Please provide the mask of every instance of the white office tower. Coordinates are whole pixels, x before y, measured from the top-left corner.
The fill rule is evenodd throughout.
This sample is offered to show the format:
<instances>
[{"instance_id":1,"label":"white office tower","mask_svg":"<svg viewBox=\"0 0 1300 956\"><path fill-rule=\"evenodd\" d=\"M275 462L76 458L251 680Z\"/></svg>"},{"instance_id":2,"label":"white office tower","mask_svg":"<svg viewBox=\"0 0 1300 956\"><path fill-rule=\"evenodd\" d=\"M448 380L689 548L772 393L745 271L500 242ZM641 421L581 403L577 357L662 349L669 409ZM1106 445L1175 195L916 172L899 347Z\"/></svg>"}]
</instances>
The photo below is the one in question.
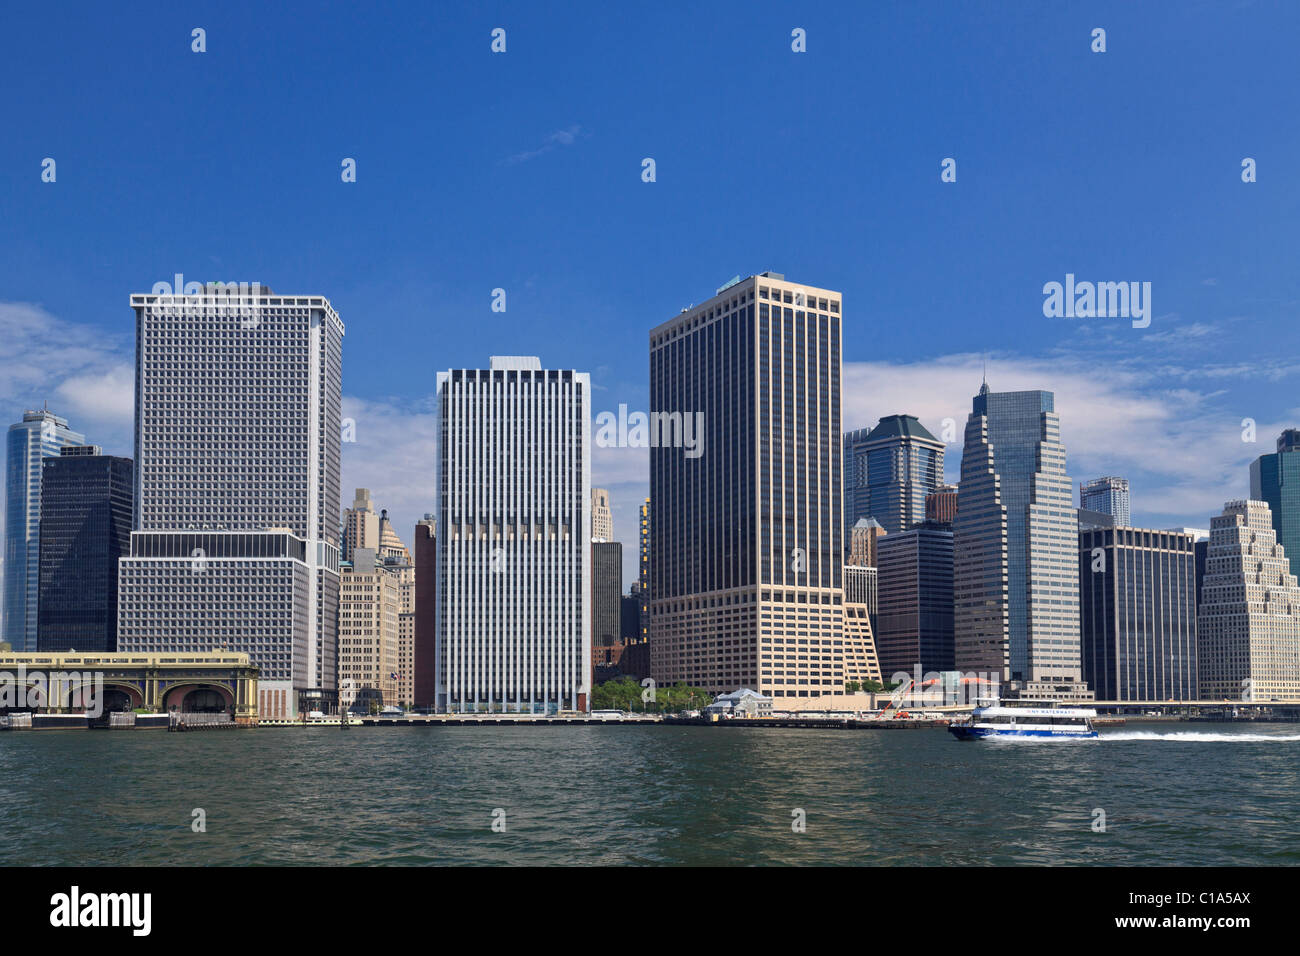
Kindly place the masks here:
<instances>
[{"instance_id":1,"label":"white office tower","mask_svg":"<svg viewBox=\"0 0 1300 956\"><path fill-rule=\"evenodd\" d=\"M328 300L320 296L279 296L257 285L238 294L209 285L192 295L136 294L131 299L136 318L135 528L130 555L119 563L119 649L128 652L244 651L259 670L259 714L267 718L292 717L302 708L329 706L336 694L336 649L339 571L341 355L344 325Z\"/></svg>"},{"instance_id":2,"label":"white office tower","mask_svg":"<svg viewBox=\"0 0 1300 956\"><path fill-rule=\"evenodd\" d=\"M1227 502L1221 515L1213 517L1198 612L1197 630L1200 696L1206 700L1300 700L1300 589L1283 546L1278 543L1269 506L1263 501L1239 500Z\"/></svg>"},{"instance_id":3,"label":"white office tower","mask_svg":"<svg viewBox=\"0 0 1300 956\"><path fill-rule=\"evenodd\" d=\"M591 508L589 426L590 380L588 373L543 368L536 357L492 357L489 369L461 369L437 373L439 439L436 637L437 706L440 711L549 713L588 709L591 675L590 553Z\"/></svg>"}]
</instances>

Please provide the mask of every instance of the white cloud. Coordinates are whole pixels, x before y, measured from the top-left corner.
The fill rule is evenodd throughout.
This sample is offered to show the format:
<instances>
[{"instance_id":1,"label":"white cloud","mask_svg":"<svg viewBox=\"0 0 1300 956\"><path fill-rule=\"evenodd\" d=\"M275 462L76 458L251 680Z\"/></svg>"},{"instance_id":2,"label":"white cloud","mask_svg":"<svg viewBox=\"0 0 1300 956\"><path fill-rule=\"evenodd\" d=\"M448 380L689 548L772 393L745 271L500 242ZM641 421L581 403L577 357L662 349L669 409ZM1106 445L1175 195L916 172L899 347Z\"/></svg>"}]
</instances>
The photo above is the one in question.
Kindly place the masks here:
<instances>
[{"instance_id":1,"label":"white cloud","mask_svg":"<svg viewBox=\"0 0 1300 956\"><path fill-rule=\"evenodd\" d=\"M559 146L570 146L576 141L579 135L583 133L583 128L579 125L575 124L566 128L554 131L547 136L540 147L513 155L504 162L508 165L513 165L527 161L549 152Z\"/></svg>"},{"instance_id":2,"label":"white cloud","mask_svg":"<svg viewBox=\"0 0 1300 956\"><path fill-rule=\"evenodd\" d=\"M1043 358L995 356L988 361L988 380L993 391L1040 389L1053 390L1068 458L1067 470L1075 482L1109 473L1131 479L1134 519L1160 525L1206 526L1227 499L1248 495L1248 462L1272 448L1267 437L1281 431L1282 422L1258 423L1256 444L1242 442L1241 417L1220 403L1221 393L1168 388L1129 367L1062 357ZM983 371L984 356L957 354L910 364L848 363L844 366L843 420L847 429L874 425L881 416L899 413L915 415L940 438L945 419L952 419L957 432L946 456L947 473L953 481L959 474L961 444L966 420Z\"/></svg>"},{"instance_id":3,"label":"white cloud","mask_svg":"<svg viewBox=\"0 0 1300 956\"><path fill-rule=\"evenodd\" d=\"M386 509L397 533L408 548L413 547L414 525L424 514L435 510L434 484L437 459L437 427L431 399L412 404L393 400L374 400L344 395L342 417L354 419L356 441L342 443L341 508L350 507L356 487L370 488L377 509Z\"/></svg>"},{"instance_id":4,"label":"white cloud","mask_svg":"<svg viewBox=\"0 0 1300 956\"><path fill-rule=\"evenodd\" d=\"M22 411L48 402L52 412L68 419L72 428L86 434L87 440L114 454L130 454L134 397L132 343L130 335L112 335L93 327L56 318L37 303L0 303L0 341L5 342L0 354L0 400L7 422L18 421Z\"/></svg>"}]
</instances>

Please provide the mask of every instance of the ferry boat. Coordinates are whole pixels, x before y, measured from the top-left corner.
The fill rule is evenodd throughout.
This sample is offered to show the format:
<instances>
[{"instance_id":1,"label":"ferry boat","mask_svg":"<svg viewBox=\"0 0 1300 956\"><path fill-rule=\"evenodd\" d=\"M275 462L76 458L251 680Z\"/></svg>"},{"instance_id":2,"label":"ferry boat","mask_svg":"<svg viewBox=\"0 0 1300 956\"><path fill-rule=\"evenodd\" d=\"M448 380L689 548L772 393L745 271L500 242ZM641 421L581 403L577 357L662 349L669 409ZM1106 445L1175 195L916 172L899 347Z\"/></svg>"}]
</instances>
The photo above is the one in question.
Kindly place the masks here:
<instances>
[{"instance_id":1,"label":"ferry boat","mask_svg":"<svg viewBox=\"0 0 1300 956\"><path fill-rule=\"evenodd\" d=\"M989 704L975 707L969 719L954 722L949 725L950 732L959 740L974 740L984 738L1018 737L1081 739L1098 737L1092 723L1096 715L1096 709L1064 706L1057 701L1018 700L1011 703L996 700Z\"/></svg>"}]
</instances>

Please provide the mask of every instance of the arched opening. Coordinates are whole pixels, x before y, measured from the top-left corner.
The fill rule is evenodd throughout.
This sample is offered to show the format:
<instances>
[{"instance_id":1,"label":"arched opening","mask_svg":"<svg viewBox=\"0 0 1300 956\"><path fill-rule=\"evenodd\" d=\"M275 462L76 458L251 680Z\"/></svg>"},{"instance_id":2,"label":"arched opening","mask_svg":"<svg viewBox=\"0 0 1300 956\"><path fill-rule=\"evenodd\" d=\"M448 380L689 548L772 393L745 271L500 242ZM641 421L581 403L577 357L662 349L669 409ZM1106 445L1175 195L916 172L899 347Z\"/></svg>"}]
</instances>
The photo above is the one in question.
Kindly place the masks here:
<instances>
[{"instance_id":1,"label":"arched opening","mask_svg":"<svg viewBox=\"0 0 1300 956\"><path fill-rule=\"evenodd\" d=\"M188 692L182 700L181 711L187 713L219 713L227 710L226 699L224 695L218 691L208 688L200 688Z\"/></svg>"},{"instance_id":2,"label":"arched opening","mask_svg":"<svg viewBox=\"0 0 1300 956\"><path fill-rule=\"evenodd\" d=\"M84 683L70 688L66 704L70 711L98 715L105 715L115 712L129 712L144 705L140 690L129 685L105 683L101 685L94 683Z\"/></svg>"},{"instance_id":3,"label":"arched opening","mask_svg":"<svg viewBox=\"0 0 1300 956\"><path fill-rule=\"evenodd\" d=\"M230 690L220 685L196 682L191 682L174 686L165 692L163 708L165 712L175 711L193 713L219 713L233 710L234 698Z\"/></svg>"},{"instance_id":4,"label":"arched opening","mask_svg":"<svg viewBox=\"0 0 1300 956\"><path fill-rule=\"evenodd\" d=\"M133 704L130 695L119 688L111 687L105 689L103 696L103 709L104 713L128 712L133 710Z\"/></svg>"}]
</instances>

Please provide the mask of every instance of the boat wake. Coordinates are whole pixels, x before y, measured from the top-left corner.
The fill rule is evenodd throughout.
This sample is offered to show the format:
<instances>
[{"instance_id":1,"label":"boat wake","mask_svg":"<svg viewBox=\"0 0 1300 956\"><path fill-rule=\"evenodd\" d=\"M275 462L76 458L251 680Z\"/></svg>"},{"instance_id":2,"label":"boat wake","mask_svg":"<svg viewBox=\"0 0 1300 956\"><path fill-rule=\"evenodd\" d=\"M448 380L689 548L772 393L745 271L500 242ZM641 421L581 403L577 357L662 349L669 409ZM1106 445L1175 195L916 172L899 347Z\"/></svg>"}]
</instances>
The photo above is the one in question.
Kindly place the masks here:
<instances>
[{"instance_id":1,"label":"boat wake","mask_svg":"<svg viewBox=\"0 0 1300 956\"><path fill-rule=\"evenodd\" d=\"M1097 739L1108 740L1156 740L1202 742L1295 742L1300 741L1300 734L1233 733L1192 731L1163 733L1148 731L1126 731L1106 732L1102 731Z\"/></svg>"}]
</instances>

